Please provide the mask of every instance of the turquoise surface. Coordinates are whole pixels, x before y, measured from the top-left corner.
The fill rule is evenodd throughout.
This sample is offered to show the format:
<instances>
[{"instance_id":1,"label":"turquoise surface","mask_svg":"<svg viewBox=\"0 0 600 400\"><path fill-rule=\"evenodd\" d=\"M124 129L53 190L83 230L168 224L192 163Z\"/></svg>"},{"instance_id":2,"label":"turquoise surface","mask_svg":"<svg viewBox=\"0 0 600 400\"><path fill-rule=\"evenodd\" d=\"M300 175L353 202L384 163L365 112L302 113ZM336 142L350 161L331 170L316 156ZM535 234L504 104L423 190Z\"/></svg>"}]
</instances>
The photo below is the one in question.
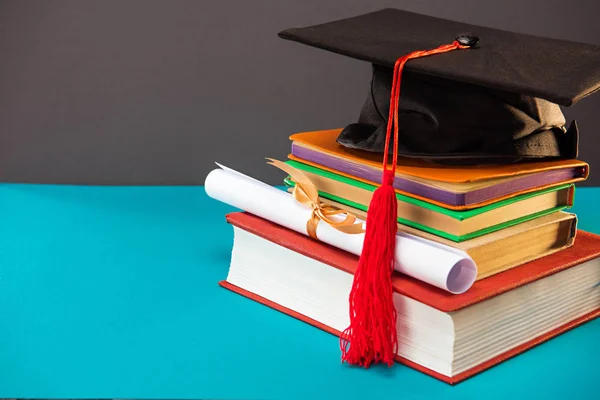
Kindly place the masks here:
<instances>
[{"instance_id":1,"label":"turquoise surface","mask_svg":"<svg viewBox=\"0 0 600 400\"><path fill-rule=\"evenodd\" d=\"M598 398L598 375L600 355L600 320L592 321L453 387L402 365L364 370L340 364L338 338L218 287L217 282L226 277L233 234L223 215L233 209L208 198L202 187L82 187L26 185L2 185L0 195L0 397L64 397L294 399L320 398L361 399L371 398L430 399ZM580 216L580 228L600 233L599 189L579 188L574 211Z\"/></svg>"}]
</instances>

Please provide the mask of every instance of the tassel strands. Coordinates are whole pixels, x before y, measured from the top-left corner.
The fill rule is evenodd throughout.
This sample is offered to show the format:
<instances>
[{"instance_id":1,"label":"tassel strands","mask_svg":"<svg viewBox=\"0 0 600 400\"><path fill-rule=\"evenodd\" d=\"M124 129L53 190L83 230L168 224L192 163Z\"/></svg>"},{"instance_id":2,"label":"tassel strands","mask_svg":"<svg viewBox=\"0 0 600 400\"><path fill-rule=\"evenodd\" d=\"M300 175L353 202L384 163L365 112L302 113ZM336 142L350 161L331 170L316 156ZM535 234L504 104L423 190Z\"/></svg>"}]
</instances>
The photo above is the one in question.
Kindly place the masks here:
<instances>
[{"instance_id":1,"label":"tassel strands","mask_svg":"<svg viewBox=\"0 0 600 400\"><path fill-rule=\"evenodd\" d=\"M396 250L397 218L397 200L393 184L396 170L398 153L398 111L402 71L408 60L470 47L455 41L451 44L443 45L432 50L416 51L399 58L395 63L392 84L385 148L383 155L383 169L382 184L374 193L367 212L365 236L357 270L355 274L349 300L350 326L341 334L340 343L342 354L342 362L367 368L372 364L381 363L392 366L398 349L396 322L397 313L393 301L392 275ZM393 146L392 165L388 167L388 156L393 131Z\"/></svg>"}]
</instances>

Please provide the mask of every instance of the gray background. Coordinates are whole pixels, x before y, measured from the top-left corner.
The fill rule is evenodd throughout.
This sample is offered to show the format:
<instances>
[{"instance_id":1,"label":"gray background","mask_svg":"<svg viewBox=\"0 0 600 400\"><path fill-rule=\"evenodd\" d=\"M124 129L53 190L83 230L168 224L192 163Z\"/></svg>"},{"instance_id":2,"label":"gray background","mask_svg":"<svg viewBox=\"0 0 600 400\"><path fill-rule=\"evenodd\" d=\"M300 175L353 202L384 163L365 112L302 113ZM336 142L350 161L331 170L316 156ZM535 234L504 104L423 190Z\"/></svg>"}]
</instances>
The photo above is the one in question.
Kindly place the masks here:
<instances>
[{"instance_id":1,"label":"gray background","mask_svg":"<svg viewBox=\"0 0 600 400\"><path fill-rule=\"evenodd\" d=\"M111 184L201 184L215 160L270 182L280 184L283 174L265 164L264 157L285 158L291 147L287 137L293 132L340 127L356 119L366 92L371 73L367 64L279 39L276 33L285 28L319 23L392 6L439 17L509 30L600 45L599 1L551 0L483 0L344 1L340 0L134 1L0 0L0 181ZM595 95L564 111L568 120L577 117L581 131L580 158L592 164L592 174L587 184L600 184L600 174L594 174L594 162L600 159L600 139L595 129L600 123L600 95Z\"/></svg>"}]
</instances>

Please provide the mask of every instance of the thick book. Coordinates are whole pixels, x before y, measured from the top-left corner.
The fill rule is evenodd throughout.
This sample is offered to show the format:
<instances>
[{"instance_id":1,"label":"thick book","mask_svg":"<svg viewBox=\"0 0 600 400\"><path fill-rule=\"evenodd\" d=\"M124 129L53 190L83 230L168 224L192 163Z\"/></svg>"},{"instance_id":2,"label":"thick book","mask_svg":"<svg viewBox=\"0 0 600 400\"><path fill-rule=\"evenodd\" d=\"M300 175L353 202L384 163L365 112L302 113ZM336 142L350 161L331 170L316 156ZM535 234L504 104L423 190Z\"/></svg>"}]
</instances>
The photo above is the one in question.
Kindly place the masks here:
<instances>
[{"instance_id":1,"label":"thick book","mask_svg":"<svg viewBox=\"0 0 600 400\"><path fill-rule=\"evenodd\" d=\"M412 158L399 157L394 187L399 193L448 208L457 209L466 209L479 207L522 194L561 184L573 183L587 179L589 172L589 165L579 160L563 160L492 165L448 165L436 164ZM290 136L292 143L292 150L289 158L374 185L381 184L382 154L344 148L336 142L340 129L298 133Z\"/></svg>"},{"instance_id":2,"label":"thick book","mask_svg":"<svg viewBox=\"0 0 600 400\"><path fill-rule=\"evenodd\" d=\"M397 361L451 384L459 382L600 315L600 236L578 230L576 243L568 249L477 282L464 294L454 295L398 273L393 275L394 301L398 314L397 322L399 345ZM348 298L358 261L358 257L247 213L229 213L227 220L234 228L234 242L229 273L222 286L337 335L349 325Z\"/></svg>"},{"instance_id":3,"label":"thick book","mask_svg":"<svg viewBox=\"0 0 600 400\"><path fill-rule=\"evenodd\" d=\"M398 223L406 225L457 242L468 240L571 207L573 205L575 186L571 184L552 187L506 199L481 207L469 210L453 210L397 193ZM308 177L318 190L320 197L346 205L366 212L373 194L377 187L339 174L294 161L287 161L289 165L301 171ZM284 182L290 188L296 184L291 177L287 177Z\"/></svg>"}]
</instances>

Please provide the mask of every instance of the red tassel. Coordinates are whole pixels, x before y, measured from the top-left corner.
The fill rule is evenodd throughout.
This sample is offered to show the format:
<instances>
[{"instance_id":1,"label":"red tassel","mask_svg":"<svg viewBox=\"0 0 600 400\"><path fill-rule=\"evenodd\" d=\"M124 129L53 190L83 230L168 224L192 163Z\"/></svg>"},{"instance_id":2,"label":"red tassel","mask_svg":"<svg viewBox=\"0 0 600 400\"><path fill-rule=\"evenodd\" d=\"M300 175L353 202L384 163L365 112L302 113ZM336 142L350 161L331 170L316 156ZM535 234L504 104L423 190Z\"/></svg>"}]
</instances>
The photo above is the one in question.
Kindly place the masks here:
<instances>
[{"instance_id":1,"label":"red tassel","mask_svg":"<svg viewBox=\"0 0 600 400\"><path fill-rule=\"evenodd\" d=\"M350 338L351 346L342 348L344 362L369 368L370 364L381 362L391 366L397 350L396 312L393 302L393 293L391 280L395 250L395 244L397 228L397 203L395 190L392 185L393 179L392 171L387 171L385 182L374 193L370 203L366 221L366 230L363 248L354 280L350 298L350 327L343 333L343 337Z\"/></svg>"},{"instance_id":2,"label":"red tassel","mask_svg":"<svg viewBox=\"0 0 600 400\"><path fill-rule=\"evenodd\" d=\"M383 171L382 184L374 193L367 212L365 237L362 251L350 295L350 326L342 333L340 341L343 362L368 368L372 363L382 363L392 366L398 349L396 322L397 313L393 301L392 275L396 250L397 218L397 200L393 183L396 171L398 134L398 110L401 76L404 65L410 59L436 54L467 47L455 42L449 45L444 45L430 51L416 51L398 59L395 65L391 93L390 106L383 159ZM392 124L394 137L392 167L388 170L388 154L392 131Z\"/></svg>"}]
</instances>

